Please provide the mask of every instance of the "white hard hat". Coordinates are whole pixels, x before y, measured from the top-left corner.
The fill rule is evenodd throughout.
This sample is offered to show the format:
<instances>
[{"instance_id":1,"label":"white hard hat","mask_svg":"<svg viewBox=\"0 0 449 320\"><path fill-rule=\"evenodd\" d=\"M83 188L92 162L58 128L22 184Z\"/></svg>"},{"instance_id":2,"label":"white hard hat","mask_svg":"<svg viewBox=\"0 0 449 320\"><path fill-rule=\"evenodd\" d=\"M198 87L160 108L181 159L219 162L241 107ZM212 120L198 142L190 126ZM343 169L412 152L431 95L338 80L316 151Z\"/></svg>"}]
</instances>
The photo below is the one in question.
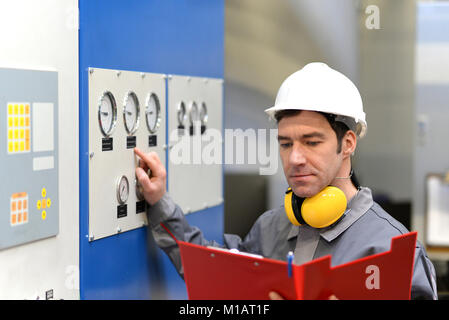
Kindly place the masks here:
<instances>
[{"instance_id":1,"label":"white hard hat","mask_svg":"<svg viewBox=\"0 0 449 320\"><path fill-rule=\"evenodd\" d=\"M274 119L275 113L281 110L305 110L321 112L337 115L335 120L343 122L361 138L365 135L367 128L362 100L358 90L351 80L341 73L331 68L324 63L315 62L308 64L298 71L289 76L282 84L278 92L274 106L264 110L270 117Z\"/></svg>"}]
</instances>

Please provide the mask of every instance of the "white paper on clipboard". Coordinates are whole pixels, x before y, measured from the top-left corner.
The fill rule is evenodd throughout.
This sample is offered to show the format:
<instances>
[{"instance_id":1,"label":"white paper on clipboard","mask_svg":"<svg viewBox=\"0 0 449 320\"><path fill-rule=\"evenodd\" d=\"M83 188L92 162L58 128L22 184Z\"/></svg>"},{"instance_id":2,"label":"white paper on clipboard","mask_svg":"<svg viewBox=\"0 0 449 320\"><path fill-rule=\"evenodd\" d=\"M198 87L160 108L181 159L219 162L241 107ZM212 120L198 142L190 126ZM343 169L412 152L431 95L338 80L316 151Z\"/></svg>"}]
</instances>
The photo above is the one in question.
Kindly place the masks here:
<instances>
[{"instance_id":1,"label":"white paper on clipboard","mask_svg":"<svg viewBox=\"0 0 449 320\"><path fill-rule=\"evenodd\" d=\"M443 177L436 175L431 175L427 177L427 220L426 241L428 245L439 246L449 246L449 183L445 182Z\"/></svg>"}]
</instances>

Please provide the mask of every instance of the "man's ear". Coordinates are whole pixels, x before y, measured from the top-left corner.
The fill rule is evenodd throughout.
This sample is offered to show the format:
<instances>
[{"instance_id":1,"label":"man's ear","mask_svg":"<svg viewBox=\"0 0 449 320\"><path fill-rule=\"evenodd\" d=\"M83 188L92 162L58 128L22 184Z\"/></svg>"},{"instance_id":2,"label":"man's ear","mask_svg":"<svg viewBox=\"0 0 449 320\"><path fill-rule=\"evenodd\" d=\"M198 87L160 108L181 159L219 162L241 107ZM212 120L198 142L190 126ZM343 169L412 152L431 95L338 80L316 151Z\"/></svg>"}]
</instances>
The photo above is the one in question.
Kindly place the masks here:
<instances>
[{"instance_id":1,"label":"man's ear","mask_svg":"<svg viewBox=\"0 0 449 320\"><path fill-rule=\"evenodd\" d=\"M342 140L342 150L344 158L351 156L355 151L357 143L357 137L355 133L351 130L348 130L345 134Z\"/></svg>"}]
</instances>

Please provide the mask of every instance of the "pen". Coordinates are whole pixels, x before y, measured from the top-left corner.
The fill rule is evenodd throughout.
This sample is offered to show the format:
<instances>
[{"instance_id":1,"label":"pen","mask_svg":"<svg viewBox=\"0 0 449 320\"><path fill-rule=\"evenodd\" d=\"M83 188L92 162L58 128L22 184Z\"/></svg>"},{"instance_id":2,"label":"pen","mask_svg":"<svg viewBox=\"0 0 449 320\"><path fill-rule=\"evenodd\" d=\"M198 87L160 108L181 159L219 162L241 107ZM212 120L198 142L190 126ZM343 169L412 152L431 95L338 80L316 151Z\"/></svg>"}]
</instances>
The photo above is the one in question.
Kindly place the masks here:
<instances>
[{"instance_id":1,"label":"pen","mask_svg":"<svg viewBox=\"0 0 449 320\"><path fill-rule=\"evenodd\" d=\"M292 251L289 251L287 255L287 261L288 273L288 277L292 277L292 265L294 257L294 255Z\"/></svg>"}]
</instances>

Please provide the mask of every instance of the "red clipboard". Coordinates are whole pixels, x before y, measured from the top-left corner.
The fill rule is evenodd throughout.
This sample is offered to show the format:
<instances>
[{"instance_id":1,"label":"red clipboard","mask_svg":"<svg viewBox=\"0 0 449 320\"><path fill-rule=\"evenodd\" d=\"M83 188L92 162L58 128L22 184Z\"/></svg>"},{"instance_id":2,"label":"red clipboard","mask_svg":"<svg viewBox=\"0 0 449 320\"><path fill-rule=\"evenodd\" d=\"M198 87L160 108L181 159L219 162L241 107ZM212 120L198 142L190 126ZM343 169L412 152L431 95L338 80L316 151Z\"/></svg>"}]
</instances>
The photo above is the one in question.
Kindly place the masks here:
<instances>
[{"instance_id":1,"label":"red clipboard","mask_svg":"<svg viewBox=\"0 0 449 320\"><path fill-rule=\"evenodd\" d=\"M287 262L235 253L226 250L203 246L177 241L180 249L186 285L189 299L200 300L210 299L215 300L267 300L269 291L276 291L287 299L326 299L332 294L341 299L357 300L361 299L410 300L411 287L417 232L412 232L392 238L391 247L389 251L369 256L340 265L331 268L331 256L326 256L301 265L291 265L291 277L289 277Z\"/></svg>"}]
</instances>

